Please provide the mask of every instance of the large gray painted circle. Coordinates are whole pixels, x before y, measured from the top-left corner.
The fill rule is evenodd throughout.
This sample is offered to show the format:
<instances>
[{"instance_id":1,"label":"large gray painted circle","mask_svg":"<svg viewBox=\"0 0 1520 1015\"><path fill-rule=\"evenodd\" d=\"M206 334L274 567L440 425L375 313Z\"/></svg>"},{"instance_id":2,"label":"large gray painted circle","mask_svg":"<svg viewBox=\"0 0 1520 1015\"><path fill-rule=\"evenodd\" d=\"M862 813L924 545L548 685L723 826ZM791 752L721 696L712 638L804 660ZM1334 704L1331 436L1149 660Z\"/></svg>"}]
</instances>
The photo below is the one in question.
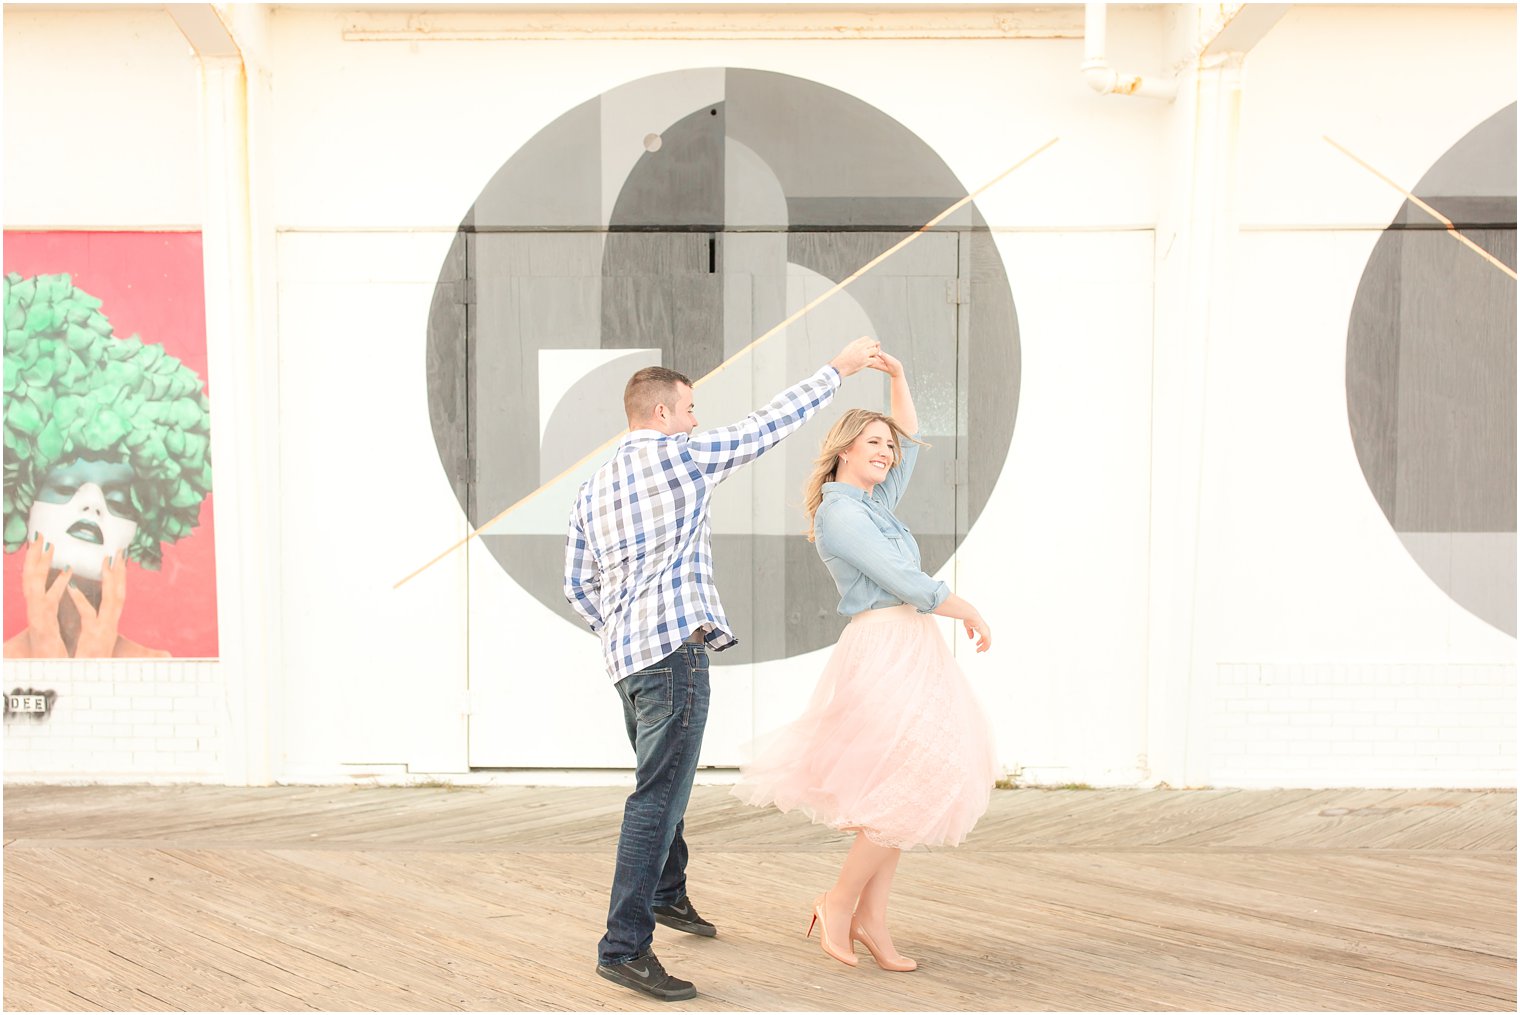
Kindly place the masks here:
<instances>
[{"instance_id":1,"label":"large gray painted circle","mask_svg":"<svg viewBox=\"0 0 1520 1015\"><path fill-rule=\"evenodd\" d=\"M1407 201L1376 244L1360 282L1350 320L1346 363L1347 411L1356 452L1372 493L1414 560L1457 604L1513 637L1516 632L1516 283L1454 238L1427 214ZM1513 268L1516 263L1516 107L1513 103L1474 128L1436 162L1413 192L1453 221L1461 232Z\"/></svg>"},{"instance_id":2,"label":"large gray painted circle","mask_svg":"<svg viewBox=\"0 0 1520 1015\"><path fill-rule=\"evenodd\" d=\"M439 277L429 323L427 371L431 422L442 461L472 526L479 526L622 429L621 389L631 371L656 362L700 378L797 307L968 193L931 147L897 121L852 95L802 78L756 70L707 67L631 81L562 114L522 146L490 180L465 216ZM1006 460L1017 411L1020 365L1018 325L1006 272L985 222L972 203L817 310L699 391L698 414L704 426L731 423L822 364L848 339L869 330L908 362L928 450L901 509L931 573L942 567L981 512ZM714 575L741 645L713 657L722 665L782 658L830 645L842 627L833 585L802 532L800 485L828 425L848 406L886 407L886 380L875 375L851 381L824 414L717 491L713 512ZM581 627L562 595L565 503L539 504L530 530L480 537L500 565L542 604Z\"/></svg>"}]
</instances>

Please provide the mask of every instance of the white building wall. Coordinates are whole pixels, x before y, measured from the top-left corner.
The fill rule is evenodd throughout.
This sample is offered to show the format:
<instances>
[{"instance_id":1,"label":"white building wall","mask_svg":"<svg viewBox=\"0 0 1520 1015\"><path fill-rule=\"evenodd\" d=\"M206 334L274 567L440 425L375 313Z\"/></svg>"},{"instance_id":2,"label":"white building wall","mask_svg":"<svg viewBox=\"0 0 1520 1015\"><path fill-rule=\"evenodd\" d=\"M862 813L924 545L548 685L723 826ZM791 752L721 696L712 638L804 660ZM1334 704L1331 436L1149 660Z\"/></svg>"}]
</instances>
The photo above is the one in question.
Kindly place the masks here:
<instances>
[{"instance_id":1,"label":"white building wall","mask_svg":"<svg viewBox=\"0 0 1520 1015\"><path fill-rule=\"evenodd\" d=\"M190 45L163 10L29 10L13 4L4 13L5 228L10 229L199 229L203 219L197 66Z\"/></svg>"},{"instance_id":2,"label":"white building wall","mask_svg":"<svg viewBox=\"0 0 1520 1015\"><path fill-rule=\"evenodd\" d=\"M1347 423L1346 338L1353 300L1373 245L1405 199L1323 140L1325 134L1409 188L1469 130L1515 99L1514 9L1466 8L1445 13L1400 6L1376 10L1298 5L1262 40L1245 63L1240 100L1239 231L1225 325L1210 344L1207 434L1200 524L1199 614L1194 643L1194 735L1186 769L1190 781L1227 785L1345 785L1478 786L1514 785L1515 640L1456 604L1419 568L1385 518L1362 474Z\"/></svg>"},{"instance_id":3,"label":"white building wall","mask_svg":"<svg viewBox=\"0 0 1520 1015\"><path fill-rule=\"evenodd\" d=\"M200 87L197 61L184 35L162 9L28 10L12 6L4 13L4 223L6 230L201 231L205 219ZM228 746L235 734L226 694L227 663L214 661L96 661L6 660L4 689L33 688L55 692L54 707L46 719L6 717L4 763L9 780L222 781L233 763ZM218 419L212 453L229 462L232 431ZM239 611L237 596L225 587L219 604L224 618ZM218 471L218 493L229 472Z\"/></svg>"},{"instance_id":4,"label":"white building wall","mask_svg":"<svg viewBox=\"0 0 1520 1015\"><path fill-rule=\"evenodd\" d=\"M284 7L235 21L248 60L253 250L214 260L208 237L208 291L226 263L253 276L254 309L209 338L226 363L265 363L268 376L218 374L219 394L239 385L242 409L217 420L218 478L278 507L217 515L224 652L220 663L6 665L6 685L57 689L60 707L45 722L7 722L6 778L189 778L231 782L467 773L471 679L500 666L530 680L586 683L586 737L622 735L592 639L551 616L484 555L456 553L398 591L391 585L469 531L432 448L423 365L431 290L458 221L482 186L522 143L565 110L629 80L677 68L744 66L803 76L850 92L909 126L973 187L1054 135L1058 145L979 200L1009 271L1022 329L1023 386L1012 448L992 500L945 574L987 614L999 638L993 653L959 657L993 717L1003 762L1025 781L1193 785L1514 785L1514 641L1455 606L1411 561L1368 492L1346 432L1344 369L1347 312L1369 250L1401 199L1318 138L1326 132L1408 184L1470 127L1515 97L1514 9L1295 7L1250 53L1238 78L1185 71L1175 104L1094 95L1078 75L1082 40L725 40L355 39L352 12ZM205 86L185 37L158 11L6 12L6 227L198 228L221 212L203 207ZM121 103L105 129L119 153L144 136L175 157L125 161L109 187L76 163L60 175L43 148L18 142L44 115L19 96L42 82L59 103ZM1114 63L1138 71L1166 68L1186 54L1195 11L1115 11L1109 33ZM820 660L816 652L756 675L800 704ZM468 624L496 627L511 656L472 659ZM259 601L254 569L265 568L274 584Z\"/></svg>"},{"instance_id":5,"label":"white building wall","mask_svg":"<svg viewBox=\"0 0 1520 1015\"><path fill-rule=\"evenodd\" d=\"M56 694L47 716L9 716L5 728L5 777L41 781L223 781L228 763L228 718L219 664L204 661L138 660L86 664L71 661L13 660L6 663L5 689L34 688Z\"/></svg>"},{"instance_id":6,"label":"white building wall","mask_svg":"<svg viewBox=\"0 0 1520 1015\"><path fill-rule=\"evenodd\" d=\"M1010 269L1024 337L1025 385L1006 479L966 546L1007 547L1006 556L961 553L956 580L1006 633L996 654L965 663L1001 731L1010 767L1048 770L1049 778L1141 779L1138 700L1143 693L1145 438L1149 399L1150 263L1157 182L1167 158L1151 141L1165 106L1101 100L1075 74L1081 40L795 42L697 41L344 41L345 14L281 8L273 18L274 150L302 154L280 164L274 213L280 229L281 334L299 354L284 356L282 486L294 511L303 501L291 491L321 482L332 466L306 436L331 409L318 398L326 376L351 370L356 334L381 339L390 358L369 364L361 414L373 425L369 440L343 453L358 475L391 476L398 460L428 463L412 490L403 531L394 518L355 543L396 551L343 558L343 595L315 610L298 598L285 601L286 672L308 706L288 712L293 767L330 772L333 747L348 738L343 763L455 772L469 767L463 728L470 668L511 670L518 680L498 702L584 709L588 757L623 755L619 710L601 682L595 640L551 616L480 553L472 554L470 622L501 634L494 658L465 660L465 559L457 554L397 592L390 585L466 532L430 446L421 366L432 286L457 220L503 160L559 113L625 81L683 66L742 66L804 76L845 90L888 112L930 143L970 187L989 179L1053 136L1059 145L979 200ZM821 661L816 655L757 667L760 723L801 705ZM331 541L320 529L287 524L286 579L300 587L331 568ZM1118 55L1161 63L1161 23L1122 15ZM1075 524L1074 503L1097 516L1117 501L1129 506L1120 525ZM1065 384L1090 385L1100 372L1104 412L1061 394ZM533 684L535 673L552 682L578 681L576 704L558 703ZM333 642L332 631L365 627L426 636ZM1075 654L1096 616L1115 633ZM1086 713L1065 706L1075 695L1104 703ZM330 96L331 110L312 115L312 94ZM715 711L723 710L724 671L717 668ZM1008 569L1044 577L1009 584ZM351 719L334 738L332 715ZM296 760L297 744L309 745L309 763ZM1072 457L1094 464L1074 474Z\"/></svg>"}]
</instances>

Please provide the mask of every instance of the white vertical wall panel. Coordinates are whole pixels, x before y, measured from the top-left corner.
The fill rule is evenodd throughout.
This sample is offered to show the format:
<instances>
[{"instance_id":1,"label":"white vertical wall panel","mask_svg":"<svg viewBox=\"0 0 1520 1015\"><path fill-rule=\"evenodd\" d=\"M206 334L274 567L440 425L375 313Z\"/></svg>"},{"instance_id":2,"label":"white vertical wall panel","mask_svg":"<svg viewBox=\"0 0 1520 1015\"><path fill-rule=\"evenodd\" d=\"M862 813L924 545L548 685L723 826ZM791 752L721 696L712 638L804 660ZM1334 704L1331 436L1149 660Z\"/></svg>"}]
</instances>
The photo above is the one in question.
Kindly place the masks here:
<instances>
[{"instance_id":1,"label":"white vertical wall panel","mask_svg":"<svg viewBox=\"0 0 1520 1015\"><path fill-rule=\"evenodd\" d=\"M465 556L457 551L398 590L392 585L469 532L438 458L428 420L425 360L428 308L448 234L286 235L279 245L282 545L269 550L283 554L287 773L334 772L349 764L406 764L419 771L461 771L465 768L466 644Z\"/></svg>"},{"instance_id":2,"label":"white vertical wall panel","mask_svg":"<svg viewBox=\"0 0 1520 1015\"><path fill-rule=\"evenodd\" d=\"M485 767L631 768L632 756L623 723L620 697L605 672L599 639L583 626L577 627L553 613L517 584L478 539L471 544L469 589L471 673L469 734L471 763ZM573 492L564 501L563 513L567 519Z\"/></svg>"},{"instance_id":3,"label":"white vertical wall panel","mask_svg":"<svg viewBox=\"0 0 1520 1015\"><path fill-rule=\"evenodd\" d=\"M1201 627L1210 656L1223 660L1288 659L1337 661L1385 658L1429 661L1486 662L1512 658L1515 640L1463 609L1419 568L1380 509L1358 462L1348 423L1345 380L1346 334L1356 288L1378 234L1374 232L1250 233L1241 238L1232 328L1211 350L1209 430L1202 534L1208 563L1200 580Z\"/></svg>"},{"instance_id":4,"label":"white vertical wall panel","mask_svg":"<svg viewBox=\"0 0 1520 1015\"><path fill-rule=\"evenodd\" d=\"M960 648L958 657L992 715L1003 763L1035 781L1132 782L1142 777L1145 720L1152 288L1153 234L1139 233L1014 234L998 237L1019 314L1021 361L1019 413L1008 460L992 496L958 552L959 592L979 608L994 630L995 646L981 655Z\"/></svg>"},{"instance_id":5,"label":"white vertical wall panel","mask_svg":"<svg viewBox=\"0 0 1520 1015\"><path fill-rule=\"evenodd\" d=\"M1190 771L1195 782L1234 785L1384 784L1512 785L1514 772L1496 772L1494 762L1514 751L1514 639L1466 611L1423 572L1401 543L1370 490L1353 447L1346 408L1346 332L1355 292L1378 232L1252 232L1241 236L1231 326L1211 348L1205 477L1200 523L1199 617L1195 635ZM1494 748L1481 756L1448 743L1439 732L1475 723L1483 729L1470 740ZM1238 666L1253 666L1267 681L1246 697ZM1394 699L1409 701L1408 716L1395 722L1386 715ZM1412 722L1430 733L1428 748L1402 727ZM1305 690L1302 671L1324 674ZM1465 681L1461 674L1480 671L1482 681ZM1246 715L1281 717L1280 725ZM1363 676L1346 680L1345 666Z\"/></svg>"}]
</instances>

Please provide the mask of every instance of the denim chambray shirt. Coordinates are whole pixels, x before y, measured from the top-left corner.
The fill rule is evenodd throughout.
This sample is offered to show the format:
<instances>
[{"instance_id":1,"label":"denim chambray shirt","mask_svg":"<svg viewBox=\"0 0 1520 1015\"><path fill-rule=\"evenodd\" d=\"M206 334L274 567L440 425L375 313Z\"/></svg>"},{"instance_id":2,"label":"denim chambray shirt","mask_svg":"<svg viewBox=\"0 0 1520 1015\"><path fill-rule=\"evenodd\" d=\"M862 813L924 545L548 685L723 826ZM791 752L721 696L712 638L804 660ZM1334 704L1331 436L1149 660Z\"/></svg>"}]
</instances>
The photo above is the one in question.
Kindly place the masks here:
<instances>
[{"instance_id":1,"label":"denim chambray shirt","mask_svg":"<svg viewBox=\"0 0 1520 1015\"><path fill-rule=\"evenodd\" d=\"M901 460L870 493L846 483L830 482L822 485L823 500L814 517L815 544L840 593L839 614L850 617L867 610L911 603L921 613L931 613L951 594L948 586L922 572L920 551L911 533L892 513L905 491L916 462L920 445L905 441Z\"/></svg>"}]
</instances>

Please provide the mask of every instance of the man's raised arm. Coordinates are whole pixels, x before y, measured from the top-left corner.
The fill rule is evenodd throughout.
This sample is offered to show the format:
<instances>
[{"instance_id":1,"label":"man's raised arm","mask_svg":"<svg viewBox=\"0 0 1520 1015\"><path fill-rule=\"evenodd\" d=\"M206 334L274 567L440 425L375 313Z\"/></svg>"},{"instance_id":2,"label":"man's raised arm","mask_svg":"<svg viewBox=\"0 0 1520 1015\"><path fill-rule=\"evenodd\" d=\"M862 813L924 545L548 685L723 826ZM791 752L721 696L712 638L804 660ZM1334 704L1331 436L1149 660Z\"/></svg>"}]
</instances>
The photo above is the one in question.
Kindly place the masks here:
<instances>
[{"instance_id":1,"label":"man's raised arm","mask_svg":"<svg viewBox=\"0 0 1520 1015\"><path fill-rule=\"evenodd\" d=\"M848 345L830 362L809 378L784 391L768 404L736 423L726 427L691 434L688 446L692 459L715 481L720 480L739 467L753 460L801 426L804 421L831 401L842 379L874 363L880 348L878 340L862 336Z\"/></svg>"}]
</instances>

